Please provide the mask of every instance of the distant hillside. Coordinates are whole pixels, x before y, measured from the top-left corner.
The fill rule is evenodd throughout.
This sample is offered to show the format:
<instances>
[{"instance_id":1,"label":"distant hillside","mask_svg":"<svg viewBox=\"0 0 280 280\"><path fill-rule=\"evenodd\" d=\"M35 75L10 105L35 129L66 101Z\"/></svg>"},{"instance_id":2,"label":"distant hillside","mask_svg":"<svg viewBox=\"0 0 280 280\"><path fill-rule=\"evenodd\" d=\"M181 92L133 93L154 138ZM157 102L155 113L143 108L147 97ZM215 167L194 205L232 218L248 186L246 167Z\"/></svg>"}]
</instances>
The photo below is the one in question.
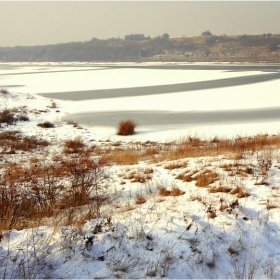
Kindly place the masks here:
<instances>
[{"instance_id":1,"label":"distant hillside","mask_svg":"<svg viewBox=\"0 0 280 280\"><path fill-rule=\"evenodd\" d=\"M131 34L122 39L112 38L105 40L94 38L90 41L82 42L75 42L52 45L38 46L30 46L0 47L0 61L5 62L35 62L54 61L58 62L73 61L119 62L126 61L159 61L220 62L263 62L280 63L280 34L244 35L229 36L225 35L221 36L210 35L191 37L169 38L169 34L164 34L156 38L145 37L143 34Z\"/></svg>"}]
</instances>

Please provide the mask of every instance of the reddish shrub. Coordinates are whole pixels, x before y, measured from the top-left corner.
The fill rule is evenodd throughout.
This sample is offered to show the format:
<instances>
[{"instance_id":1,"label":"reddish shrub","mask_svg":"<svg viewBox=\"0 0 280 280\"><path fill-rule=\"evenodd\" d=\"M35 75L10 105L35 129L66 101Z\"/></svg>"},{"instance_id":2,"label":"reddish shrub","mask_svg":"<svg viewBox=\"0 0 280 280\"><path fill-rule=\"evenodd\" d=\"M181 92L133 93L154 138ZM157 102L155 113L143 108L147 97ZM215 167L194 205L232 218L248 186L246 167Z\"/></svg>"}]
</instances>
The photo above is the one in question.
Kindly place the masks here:
<instances>
[{"instance_id":1,"label":"reddish shrub","mask_svg":"<svg viewBox=\"0 0 280 280\"><path fill-rule=\"evenodd\" d=\"M118 125L117 131L117 135L131 135L135 133L135 129L136 125L135 121L131 120L124 120L126 121L121 121Z\"/></svg>"}]
</instances>

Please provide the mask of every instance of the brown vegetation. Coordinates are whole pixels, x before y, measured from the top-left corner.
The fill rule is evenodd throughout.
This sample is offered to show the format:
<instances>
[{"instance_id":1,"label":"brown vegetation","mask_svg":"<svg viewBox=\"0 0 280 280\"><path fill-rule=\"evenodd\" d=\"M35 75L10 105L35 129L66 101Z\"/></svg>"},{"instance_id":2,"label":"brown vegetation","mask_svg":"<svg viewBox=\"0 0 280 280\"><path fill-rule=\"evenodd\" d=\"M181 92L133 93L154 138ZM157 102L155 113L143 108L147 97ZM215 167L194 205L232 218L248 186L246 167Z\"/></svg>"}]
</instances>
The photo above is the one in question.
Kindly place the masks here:
<instances>
[{"instance_id":1,"label":"brown vegetation","mask_svg":"<svg viewBox=\"0 0 280 280\"><path fill-rule=\"evenodd\" d=\"M85 145L82 138L80 137L76 137L76 138L72 140L70 139L65 141L64 146L64 152L67 153L78 153L82 151L85 146Z\"/></svg>"},{"instance_id":2,"label":"brown vegetation","mask_svg":"<svg viewBox=\"0 0 280 280\"><path fill-rule=\"evenodd\" d=\"M7 89L3 88L1 88L0 91L1 94L8 94L9 92Z\"/></svg>"},{"instance_id":3,"label":"brown vegetation","mask_svg":"<svg viewBox=\"0 0 280 280\"><path fill-rule=\"evenodd\" d=\"M17 120L15 116L13 111L8 109L6 109L0 112L0 128L2 123L6 123L7 127L9 125L14 125Z\"/></svg>"},{"instance_id":4,"label":"brown vegetation","mask_svg":"<svg viewBox=\"0 0 280 280\"><path fill-rule=\"evenodd\" d=\"M137 194L135 199L135 203L138 204L142 204L146 202L146 200L144 196L139 194Z\"/></svg>"},{"instance_id":5,"label":"brown vegetation","mask_svg":"<svg viewBox=\"0 0 280 280\"><path fill-rule=\"evenodd\" d=\"M54 124L50 122L47 121L43 123L38 123L37 126L44 128L53 128L54 126Z\"/></svg>"},{"instance_id":6,"label":"brown vegetation","mask_svg":"<svg viewBox=\"0 0 280 280\"><path fill-rule=\"evenodd\" d=\"M87 204L93 206L96 217L100 215L100 208L103 202L107 199L102 190L106 185L105 183L108 178L108 174L105 171L102 161L91 159L90 154L86 153L80 153L73 156L56 156L51 163L43 162L38 162L25 167L16 163L10 163L5 170L3 175L0 179L0 218L2 222L0 229L9 229L14 228L19 229L30 226L31 223L40 221L42 218L52 216L60 209L67 209ZM66 178L69 184L64 183Z\"/></svg>"},{"instance_id":7,"label":"brown vegetation","mask_svg":"<svg viewBox=\"0 0 280 280\"><path fill-rule=\"evenodd\" d=\"M23 137L20 133L19 131L11 131L7 132L2 132L0 135L0 148L2 149L1 153L14 153L19 150L24 151L28 151L36 149L39 147L45 147L49 145L49 143L45 140L39 139L33 136L34 137Z\"/></svg>"},{"instance_id":8,"label":"brown vegetation","mask_svg":"<svg viewBox=\"0 0 280 280\"><path fill-rule=\"evenodd\" d=\"M125 135L123 136L132 135L135 133L136 122L132 120L123 120L125 121L121 121L118 125L117 131L117 135Z\"/></svg>"},{"instance_id":9,"label":"brown vegetation","mask_svg":"<svg viewBox=\"0 0 280 280\"><path fill-rule=\"evenodd\" d=\"M179 196L185 194L185 192L181 190L176 186L172 186L170 190L167 190L167 188L163 186L159 185L161 186L158 186L158 192L160 196Z\"/></svg>"},{"instance_id":10,"label":"brown vegetation","mask_svg":"<svg viewBox=\"0 0 280 280\"><path fill-rule=\"evenodd\" d=\"M204 171L194 177L194 178L196 181L195 185L199 187L206 187L210 184L214 183L218 178L218 174L217 173L210 170L204 170Z\"/></svg>"},{"instance_id":11,"label":"brown vegetation","mask_svg":"<svg viewBox=\"0 0 280 280\"><path fill-rule=\"evenodd\" d=\"M250 196L250 194L246 193L242 187L237 187L231 191L230 194L237 194L237 198L242 198Z\"/></svg>"}]
</instances>

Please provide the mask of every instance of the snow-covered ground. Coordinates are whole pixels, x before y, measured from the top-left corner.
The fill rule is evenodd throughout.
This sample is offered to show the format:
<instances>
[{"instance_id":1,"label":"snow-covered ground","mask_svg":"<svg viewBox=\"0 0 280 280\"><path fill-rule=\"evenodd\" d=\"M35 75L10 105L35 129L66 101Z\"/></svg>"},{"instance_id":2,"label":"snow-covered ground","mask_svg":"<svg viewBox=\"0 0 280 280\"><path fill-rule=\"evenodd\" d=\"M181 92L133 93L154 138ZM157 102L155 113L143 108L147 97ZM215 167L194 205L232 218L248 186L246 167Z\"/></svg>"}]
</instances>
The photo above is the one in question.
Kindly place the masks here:
<instances>
[{"instance_id":1,"label":"snow-covered ground","mask_svg":"<svg viewBox=\"0 0 280 280\"><path fill-rule=\"evenodd\" d=\"M142 162L132 165L110 166L111 182L107 190L110 195L110 202L101 207L101 218L89 220L81 227L70 225L61 227L45 225L31 229L3 231L0 238L0 277L5 278L171 278L280 278L280 214L279 209L280 187L280 151L272 146L268 150L243 154L241 159L234 159L226 155L196 157L167 162ZM123 137L115 135L115 123L110 127L88 126L82 125L80 130L64 122L73 113L132 110L171 111L214 111L280 107L279 89L280 80L240 86L183 93L164 94L80 101L66 101L46 98L36 94L47 92L87 90L150 85L172 84L260 74L265 76L266 72L253 71L247 72L204 71L129 69L104 69L89 71L71 72L77 69L83 70L80 65L55 68L57 73L36 73L41 70L48 72L54 70L49 64L27 66L17 65L18 69L1 67L1 87L10 90L9 94L0 94L0 110L16 108L18 114L26 112L30 121L20 121L13 125L0 127L0 132L19 130L25 135L46 139L52 143L43 152L7 154L1 154L1 167L3 171L7 162L20 161L26 164L31 156L43 161L60 152L64 140L81 136L86 144L104 147L113 145L120 141L124 146L137 141L144 144L148 140L155 140L162 143L189 136L194 136L211 139L215 136L232 137L251 136L257 133L279 134L280 118L273 121L224 124L222 118L220 124L208 126L202 125L175 128L162 125L158 128L138 125L135 135ZM223 186L233 189L240 187L251 196L237 199L236 194L222 193L209 193L208 188L197 187L195 180L185 182L176 178L180 174L189 174L194 171L202 172L207 169L217 173L219 178L210 186L215 187ZM176 186L186 193L179 196L159 196L158 186L169 188ZM146 167L152 171L146 183L134 182L128 176L134 172L141 173ZM273 161L266 175L261 173L260 159ZM36 125L49 120L55 124L54 128L44 129ZM137 194L145 197L146 203L137 204L135 198ZM232 164L231 173L225 170L225 164ZM240 173L250 167L253 172ZM18 75L4 75L12 72L22 73ZM255 185L263 179L266 184ZM174 164L174 168L166 169L169 164ZM7 85L25 85L11 88Z\"/></svg>"}]
</instances>

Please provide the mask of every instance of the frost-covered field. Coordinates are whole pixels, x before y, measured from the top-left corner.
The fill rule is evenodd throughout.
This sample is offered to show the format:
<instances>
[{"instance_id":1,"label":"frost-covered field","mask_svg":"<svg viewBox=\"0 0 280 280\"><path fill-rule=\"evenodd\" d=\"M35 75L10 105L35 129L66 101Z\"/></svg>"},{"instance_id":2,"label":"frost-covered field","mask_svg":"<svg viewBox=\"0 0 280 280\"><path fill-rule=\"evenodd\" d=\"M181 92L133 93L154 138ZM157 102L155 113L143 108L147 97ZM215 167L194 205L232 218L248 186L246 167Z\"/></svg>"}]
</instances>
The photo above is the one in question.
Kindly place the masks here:
<instances>
[{"instance_id":1,"label":"frost-covered field","mask_svg":"<svg viewBox=\"0 0 280 280\"><path fill-rule=\"evenodd\" d=\"M52 185L40 175L30 180L24 179L39 166L48 166L54 162L59 165L62 160L79 158L81 152L65 153L65 141L79 137L86 147L91 147L92 158L105 158L103 181L98 186L106 198L100 209L100 215L94 216L95 203L71 208L58 208L55 200L52 207L56 209L56 215L28 221L30 228L26 228L25 220L19 225L20 217L7 212L10 220L8 230L4 228L5 218L1 213L0 248L0 277L8 278L177 278L280 278L280 215L279 210L280 188L280 149L279 133L280 115L270 120L251 119L247 122L219 123L208 125L201 123L184 125L180 124L139 124L133 136L116 136L117 119L112 119L112 126L93 125L88 126L69 120L73 113L100 112L125 111L160 111L183 112L234 111L238 109L267 109L280 107L279 90L279 79L258 83L193 91L114 98L73 101L47 98L37 94L62 91L66 92L151 86L204 81L259 75L269 75L267 71L235 71L209 70L114 69L109 65L86 65L92 70L85 70L85 65L59 65L55 69L48 64L23 66L19 65L1 65L1 88L7 88L9 93L0 92L0 112L9 109L18 117L29 117L28 121L18 121L11 126L1 122L0 135L17 130L24 136L48 141L49 145L26 149L22 147L12 150L12 140L1 138L0 147L0 166L1 208L8 198L3 195L8 187L20 186L20 198L15 196L14 206L23 203L22 197L28 197L28 187L32 187L32 199L41 205L35 187L43 181L47 187ZM51 177L53 183L64 191L73 183L75 175ZM37 123L53 122L54 128L41 128ZM235 144L229 149L218 146L227 143L224 138ZM259 133L270 135L255 136Z\"/></svg>"}]
</instances>

